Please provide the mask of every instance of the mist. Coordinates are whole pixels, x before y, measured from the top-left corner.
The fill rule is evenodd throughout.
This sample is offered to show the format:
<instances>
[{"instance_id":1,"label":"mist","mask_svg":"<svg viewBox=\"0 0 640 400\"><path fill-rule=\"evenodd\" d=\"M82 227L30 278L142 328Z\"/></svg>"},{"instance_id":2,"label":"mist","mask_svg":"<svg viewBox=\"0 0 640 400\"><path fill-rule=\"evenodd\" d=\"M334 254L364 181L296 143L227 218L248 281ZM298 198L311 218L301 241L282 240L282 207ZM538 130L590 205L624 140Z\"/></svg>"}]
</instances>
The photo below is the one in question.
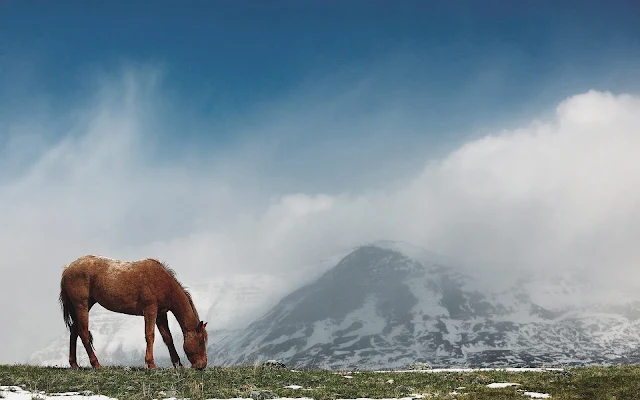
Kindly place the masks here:
<instances>
[{"instance_id":1,"label":"mist","mask_svg":"<svg viewBox=\"0 0 640 400\"><path fill-rule=\"evenodd\" d=\"M3 113L0 154L0 274L0 320L13 328L0 330L0 341L11 344L0 355L1 363L20 362L64 327L57 301L61 268L81 255L94 254L129 260L152 257L165 261L177 271L179 279L186 283L243 273L266 273L286 277L291 288L318 274L318 261L356 245L384 239L405 241L454 258L467 266L493 273L500 270L541 271L577 270L615 291L621 285L639 285L640 248L635 240L640 234L640 97L633 94L592 91L578 92L514 127L457 137L445 152L408 109L391 96L372 109L357 109L353 106L369 93L354 90L346 100L338 101L339 95L310 97L298 92L232 122L227 127L233 140L224 144L173 139L169 147L164 136L181 133L178 107L163 88L163 72L154 68L125 68L117 73L94 76L91 97L76 103L39 102L30 114ZM295 142L300 130L320 138L317 143ZM209 121L193 121L189 129L207 131Z\"/></svg>"}]
</instances>

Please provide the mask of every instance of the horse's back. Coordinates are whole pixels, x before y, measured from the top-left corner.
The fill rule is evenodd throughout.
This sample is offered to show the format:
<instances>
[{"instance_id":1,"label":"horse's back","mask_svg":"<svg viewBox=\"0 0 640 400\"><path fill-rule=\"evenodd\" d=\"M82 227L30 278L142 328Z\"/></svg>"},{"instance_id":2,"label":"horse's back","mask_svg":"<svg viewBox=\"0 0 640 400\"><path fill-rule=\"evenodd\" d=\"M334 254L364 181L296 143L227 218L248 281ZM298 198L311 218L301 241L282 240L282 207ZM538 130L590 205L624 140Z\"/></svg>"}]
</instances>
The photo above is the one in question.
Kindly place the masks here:
<instances>
[{"instance_id":1,"label":"horse's back","mask_svg":"<svg viewBox=\"0 0 640 400\"><path fill-rule=\"evenodd\" d=\"M65 267L62 273L62 277L83 276L90 279L96 279L102 277L125 279L134 275L140 278L147 276L156 276L162 273L164 268L160 262L152 259L147 259L131 261L120 260L98 255L91 254L80 257L69 264Z\"/></svg>"},{"instance_id":2,"label":"horse's back","mask_svg":"<svg viewBox=\"0 0 640 400\"><path fill-rule=\"evenodd\" d=\"M69 264L65 266L62 273L63 277L72 275L76 275L79 273L84 273L89 274L101 266L97 262L105 260L111 260L106 257L95 255L86 255L78 258Z\"/></svg>"}]
</instances>

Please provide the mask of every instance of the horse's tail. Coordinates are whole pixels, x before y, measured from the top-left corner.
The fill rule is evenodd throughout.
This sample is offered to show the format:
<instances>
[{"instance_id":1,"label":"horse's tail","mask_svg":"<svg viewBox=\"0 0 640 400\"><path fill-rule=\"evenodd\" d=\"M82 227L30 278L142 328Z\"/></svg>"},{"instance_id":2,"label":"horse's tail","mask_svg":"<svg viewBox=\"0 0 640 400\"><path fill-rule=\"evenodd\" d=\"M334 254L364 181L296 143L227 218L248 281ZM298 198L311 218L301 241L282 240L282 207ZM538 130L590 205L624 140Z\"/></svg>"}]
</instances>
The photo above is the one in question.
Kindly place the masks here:
<instances>
[{"instance_id":1,"label":"horse's tail","mask_svg":"<svg viewBox=\"0 0 640 400\"><path fill-rule=\"evenodd\" d=\"M63 319L68 329L70 329L76 320L76 311L64 286L61 283L61 289L59 297L59 301L62 308L63 315ZM93 337L91 332L89 330L89 341L92 348L93 348Z\"/></svg>"},{"instance_id":2,"label":"horse's tail","mask_svg":"<svg viewBox=\"0 0 640 400\"><path fill-rule=\"evenodd\" d=\"M67 328L71 329L71 327L74 323L76 319L76 314L75 309L72 303L66 290L62 284L61 289L59 297L59 301L62 308L63 315L63 319Z\"/></svg>"}]
</instances>

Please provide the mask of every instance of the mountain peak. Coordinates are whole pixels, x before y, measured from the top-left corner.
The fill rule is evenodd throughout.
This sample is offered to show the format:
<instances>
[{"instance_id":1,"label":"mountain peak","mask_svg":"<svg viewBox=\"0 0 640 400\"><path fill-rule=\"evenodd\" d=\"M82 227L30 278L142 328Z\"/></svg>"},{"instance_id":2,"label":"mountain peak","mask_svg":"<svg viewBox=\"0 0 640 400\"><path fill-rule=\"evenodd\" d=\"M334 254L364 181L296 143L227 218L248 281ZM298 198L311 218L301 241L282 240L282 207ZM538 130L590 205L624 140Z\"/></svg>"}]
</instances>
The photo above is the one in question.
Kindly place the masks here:
<instances>
[{"instance_id":1,"label":"mountain peak","mask_svg":"<svg viewBox=\"0 0 640 400\"><path fill-rule=\"evenodd\" d=\"M444 261L443 257L403 242L381 241L357 247L315 281L285 296L276 306L244 330L210 347L210 357L217 364L229 365L260 362L273 358L301 367L346 368L389 368L402 367L414 361L425 361L439 365L516 366L529 366L544 362L582 363L586 361L631 358L626 346L619 345L611 352L611 332L625 332L625 339L633 332L633 341L640 344L640 338L636 332L640 322L620 313L601 319L575 309L548 309L533 302L526 286L520 284L487 286L477 285L477 278ZM576 350L576 332L582 332L583 348ZM636 316L632 309L627 315Z\"/></svg>"}]
</instances>

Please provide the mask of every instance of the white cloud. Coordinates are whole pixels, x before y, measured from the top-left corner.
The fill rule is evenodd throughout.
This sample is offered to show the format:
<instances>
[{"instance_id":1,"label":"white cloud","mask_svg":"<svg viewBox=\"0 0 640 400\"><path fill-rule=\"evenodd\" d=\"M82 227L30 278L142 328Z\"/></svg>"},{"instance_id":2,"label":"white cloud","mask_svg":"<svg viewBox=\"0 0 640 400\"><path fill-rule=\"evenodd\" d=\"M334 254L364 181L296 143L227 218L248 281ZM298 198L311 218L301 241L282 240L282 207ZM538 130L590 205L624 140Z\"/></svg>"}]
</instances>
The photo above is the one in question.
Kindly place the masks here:
<instances>
[{"instance_id":1,"label":"white cloud","mask_svg":"<svg viewBox=\"0 0 640 400\"><path fill-rule=\"evenodd\" d=\"M357 176L347 176L359 190L310 192L314 181L283 184L288 178L273 176L275 164L287 156L276 144L261 152L247 134L242 145L222 151L211 150L211 157L157 159L157 138L150 130L155 98L160 95L157 75L129 73L121 80L102 80L96 98L56 119L49 115L28 123L16 119L8 123L2 163L11 174L0 179L0 242L2 285L0 289L0 321L21 320L13 331L0 330L0 341L14 344L0 354L0 362L20 361L63 327L57 302L58 284L62 266L83 254L98 253L125 259L156 257L169 262L183 280L254 271L292 274L292 284L308 277L315 262L351 245L382 239L404 240L454 257L479 268L559 269L576 267L626 281L637 281L636 264L640 259L640 207L640 97L590 91L564 100L551 120L534 122L517 130L500 132L467 143L441 159L430 159L426 150L423 168L408 176L399 174L391 181L388 176L362 190ZM385 122L362 115L357 121L339 120L334 127L311 109L312 119L298 114L288 132L303 130L348 132L352 123L364 132L373 124L393 133L405 129L397 115ZM283 113L277 118L266 117L237 128L239 132L252 132L265 143L262 135L281 131ZM315 176L322 175L323 162L331 159L329 146L322 157L300 161ZM402 153L377 161L383 169L402 161ZM47 128L62 134L56 141Z\"/></svg>"}]
</instances>

